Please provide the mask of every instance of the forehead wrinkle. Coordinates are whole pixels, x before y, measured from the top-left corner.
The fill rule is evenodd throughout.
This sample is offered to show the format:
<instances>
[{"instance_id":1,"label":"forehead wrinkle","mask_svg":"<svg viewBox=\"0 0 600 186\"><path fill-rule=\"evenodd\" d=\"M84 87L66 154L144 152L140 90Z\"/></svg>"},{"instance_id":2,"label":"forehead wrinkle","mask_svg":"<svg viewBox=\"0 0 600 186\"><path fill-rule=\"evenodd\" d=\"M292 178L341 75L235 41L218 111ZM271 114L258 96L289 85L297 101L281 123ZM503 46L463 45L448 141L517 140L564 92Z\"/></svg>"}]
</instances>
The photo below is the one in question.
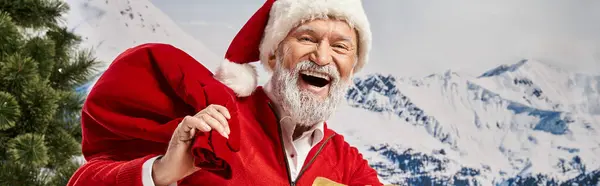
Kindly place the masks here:
<instances>
[{"instance_id":1,"label":"forehead wrinkle","mask_svg":"<svg viewBox=\"0 0 600 186\"><path fill-rule=\"evenodd\" d=\"M328 33L333 33L334 37L335 38L340 40L349 42L354 43L354 41L351 36L345 35L341 33L336 29L339 25L337 25L331 22L326 23L332 25L334 25L328 28ZM307 32L315 35L318 33L314 26L308 25L301 25L293 32L296 33L302 33ZM321 34L323 35L327 34L325 33Z\"/></svg>"},{"instance_id":2,"label":"forehead wrinkle","mask_svg":"<svg viewBox=\"0 0 600 186\"><path fill-rule=\"evenodd\" d=\"M302 25L298 27L294 32L295 33L304 33L302 32L316 33L316 31L312 26L308 25Z\"/></svg>"},{"instance_id":3,"label":"forehead wrinkle","mask_svg":"<svg viewBox=\"0 0 600 186\"><path fill-rule=\"evenodd\" d=\"M341 32L335 29L332 29L332 32L336 34L338 38L339 39L350 42L354 41L353 40L351 35L348 35L340 33ZM351 31L351 33L355 33L354 27L353 29L350 25L345 24L345 26L349 26L348 27ZM336 24L335 23L334 27L343 27L342 25ZM341 28L344 29L346 28Z\"/></svg>"}]
</instances>

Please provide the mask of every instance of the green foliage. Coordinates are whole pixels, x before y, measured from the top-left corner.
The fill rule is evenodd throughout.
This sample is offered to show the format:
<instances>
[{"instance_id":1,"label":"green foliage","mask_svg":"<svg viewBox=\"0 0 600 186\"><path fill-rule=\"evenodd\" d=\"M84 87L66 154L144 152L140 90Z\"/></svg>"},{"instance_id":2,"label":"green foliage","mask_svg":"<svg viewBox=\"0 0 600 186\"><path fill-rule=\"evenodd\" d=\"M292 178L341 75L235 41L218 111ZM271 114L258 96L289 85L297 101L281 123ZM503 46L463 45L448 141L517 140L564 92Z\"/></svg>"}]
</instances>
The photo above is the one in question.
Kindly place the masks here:
<instances>
[{"instance_id":1,"label":"green foliage","mask_svg":"<svg viewBox=\"0 0 600 186\"><path fill-rule=\"evenodd\" d=\"M37 169L31 166L24 166L15 162L0 162L0 179L0 185L5 186L19 185L36 186L46 185L39 179L37 175L39 175L41 171L40 169Z\"/></svg>"},{"instance_id":2,"label":"green foliage","mask_svg":"<svg viewBox=\"0 0 600 186\"><path fill-rule=\"evenodd\" d=\"M47 153L48 150L44 142L44 136L38 134L26 133L27 134L22 134L13 139L9 141L7 150L9 155L8 160L23 165L39 168L47 164L49 159Z\"/></svg>"},{"instance_id":3,"label":"green foliage","mask_svg":"<svg viewBox=\"0 0 600 186\"><path fill-rule=\"evenodd\" d=\"M48 184L49 185L63 186L67 184L72 174L76 171L79 166L78 164L72 161L68 161L56 168L56 170L54 173L55 175L50 178Z\"/></svg>"},{"instance_id":4,"label":"green foliage","mask_svg":"<svg viewBox=\"0 0 600 186\"><path fill-rule=\"evenodd\" d=\"M17 52L8 55L5 60L0 62L0 74L3 76L0 76L0 85L3 89L8 91L14 94L19 94L23 92L26 85L25 82L33 81L38 78L37 62L33 61L30 57L22 55Z\"/></svg>"},{"instance_id":5,"label":"green foliage","mask_svg":"<svg viewBox=\"0 0 600 186\"><path fill-rule=\"evenodd\" d=\"M16 120L19 118L20 114L20 108L18 104L16 99L10 94L6 92L0 92L0 130L5 130L14 127Z\"/></svg>"},{"instance_id":6,"label":"green foliage","mask_svg":"<svg viewBox=\"0 0 600 186\"><path fill-rule=\"evenodd\" d=\"M29 116L26 118L22 118L16 127L20 130L26 132L37 132L44 133L49 124L53 119L59 105L57 103L59 98L55 90L49 86L48 80L39 80L37 78L25 84L25 87L19 97L23 110L23 114Z\"/></svg>"},{"instance_id":7,"label":"green foliage","mask_svg":"<svg viewBox=\"0 0 600 186\"><path fill-rule=\"evenodd\" d=\"M18 20L17 24L23 27L33 28L56 27L61 20L60 17L63 13L67 12L69 9L68 5L64 1L58 0L7 0L3 1L0 1L0 9L10 14L14 19Z\"/></svg>"},{"instance_id":8,"label":"green foliage","mask_svg":"<svg viewBox=\"0 0 600 186\"><path fill-rule=\"evenodd\" d=\"M49 149L56 152L48 154L50 159L54 160L47 165L50 167L60 167L64 164L69 163L71 159L71 155L76 154L81 151L80 145L73 136L62 128L54 128L47 133L46 140L46 144Z\"/></svg>"},{"instance_id":9,"label":"green foliage","mask_svg":"<svg viewBox=\"0 0 600 186\"><path fill-rule=\"evenodd\" d=\"M8 13L0 11L0 61L3 61L3 59L6 54L10 54L16 51L20 45L21 39L22 39L17 26L12 20Z\"/></svg>"},{"instance_id":10,"label":"green foliage","mask_svg":"<svg viewBox=\"0 0 600 186\"><path fill-rule=\"evenodd\" d=\"M84 83L88 82L94 71L87 70L93 67L98 65L98 61L94 58L90 50L83 50L78 52L75 56L74 55L69 63L60 64L56 64L55 71L58 73L53 73L50 79L53 85L59 89L66 89L75 86L83 85Z\"/></svg>"},{"instance_id":11,"label":"green foliage","mask_svg":"<svg viewBox=\"0 0 600 186\"><path fill-rule=\"evenodd\" d=\"M61 26L61 16L70 8L61 0L0 0L0 185L65 185L73 173L80 165L73 160L81 154L81 137L80 114L85 97L84 93L76 92L76 88L90 81L100 65L90 50L79 48L80 37Z\"/></svg>"},{"instance_id":12,"label":"green foliage","mask_svg":"<svg viewBox=\"0 0 600 186\"><path fill-rule=\"evenodd\" d=\"M56 119L53 122L52 126L59 126L68 133L72 135L77 142L81 143L81 127L79 118L83 103L85 99L84 95L71 91L58 91L59 98L58 102L59 106L55 116Z\"/></svg>"},{"instance_id":13,"label":"green foliage","mask_svg":"<svg viewBox=\"0 0 600 186\"><path fill-rule=\"evenodd\" d=\"M41 78L46 79L49 77L52 72L54 66L53 59L55 55L54 50L47 50L50 49L55 48L54 42L45 38L41 37L35 37L28 40L22 48L22 52L31 58L38 63L38 71Z\"/></svg>"}]
</instances>

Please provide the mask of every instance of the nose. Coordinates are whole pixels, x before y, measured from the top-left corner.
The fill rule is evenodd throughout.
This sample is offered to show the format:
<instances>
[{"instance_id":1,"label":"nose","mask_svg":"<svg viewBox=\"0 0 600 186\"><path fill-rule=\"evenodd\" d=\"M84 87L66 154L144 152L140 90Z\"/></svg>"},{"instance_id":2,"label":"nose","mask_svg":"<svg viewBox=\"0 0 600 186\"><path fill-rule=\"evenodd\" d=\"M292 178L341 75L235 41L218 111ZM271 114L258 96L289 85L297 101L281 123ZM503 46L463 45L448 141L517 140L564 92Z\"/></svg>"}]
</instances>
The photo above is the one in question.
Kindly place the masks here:
<instances>
[{"instance_id":1,"label":"nose","mask_svg":"<svg viewBox=\"0 0 600 186\"><path fill-rule=\"evenodd\" d=\"M326 40L322 41L317 45L316 46L314 50L310 56L310 60L320 66L324 66L328 65L333 62L332 61L331 49Z\"/></svg>"}]
</instances>

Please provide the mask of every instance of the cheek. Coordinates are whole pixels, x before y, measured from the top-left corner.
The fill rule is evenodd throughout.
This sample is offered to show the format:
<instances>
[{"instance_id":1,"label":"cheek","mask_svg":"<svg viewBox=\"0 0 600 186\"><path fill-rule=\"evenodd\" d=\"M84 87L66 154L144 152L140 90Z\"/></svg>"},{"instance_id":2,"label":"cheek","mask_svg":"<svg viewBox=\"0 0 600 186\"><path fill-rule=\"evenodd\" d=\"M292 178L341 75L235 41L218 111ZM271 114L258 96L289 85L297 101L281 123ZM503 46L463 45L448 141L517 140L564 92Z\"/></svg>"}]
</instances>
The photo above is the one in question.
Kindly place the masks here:
<instances>
[{"instance_id":1,"label":"cheek","mask_svg":"<svg viewBox=\"0 0 600 186\"><path fill-rule=\"evenodd\" d=\"M289 56L285 57L283 63L284 61L284 66L287 70L292 71L295 67L297 63L295 59L295 57L294 59L291 55L287 55Z\"/></svg>"},{"instance_id":2,"label":"cheek","mask_svg":"<svg viewBox=\"0 0 600 186\"><path fill-rule=\"evenodd\" d=\"M351 71L344 71L340 73L341 77L344 81L347 81L351 79L352 73Z\"/></svg>"},{"instance_id":3,"label":"cheek","mask_svg":"<svg viewBox=\"0 0 600 186\"><path fill-rule=\"evenodd\" d=\"M288 57L289 58L295 62L305 60L309 60L310 55L315 51L315 47L314 45L310 45L298 43L290 43L288 46L286 53Z\"/></svg>"},{"instance_id":4,"label":"cheek","mask_svg":"<svg viewBox=\"0 0 600 186\"><path fill-rule=\"evenodd\" d=\"M286 43L283 47L281 53L282 54L278 57L281 57L281 60L277 62L283 63L282 66L288 70L292 70L295 67L296 63L295 61L296 57L295 51L292 49L296 47L290 46L292 44Z\"/></svg>"},{"instance_id":5,"label":"cheek","mask_svg":"<svg viewBox=\"0 0 600 186\"><path fill-rule=\"evenodd\" d=\"M341 62L341 60L338 64L338 68L340 73L341 78L346 80L351 78L350 77L352 76L353 72L353 63L350 61L352 60L348 60Z\"/></svg>"}]
</instances>

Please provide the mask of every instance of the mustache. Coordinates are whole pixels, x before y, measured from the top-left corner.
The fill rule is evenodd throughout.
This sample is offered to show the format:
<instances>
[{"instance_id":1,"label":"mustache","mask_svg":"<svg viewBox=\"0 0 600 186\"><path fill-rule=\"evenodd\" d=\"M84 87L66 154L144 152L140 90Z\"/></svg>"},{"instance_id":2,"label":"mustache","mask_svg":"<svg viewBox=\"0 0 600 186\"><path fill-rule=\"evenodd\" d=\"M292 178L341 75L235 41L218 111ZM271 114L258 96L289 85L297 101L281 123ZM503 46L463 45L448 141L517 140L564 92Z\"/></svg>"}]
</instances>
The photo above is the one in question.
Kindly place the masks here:
<instances>
[{"instance_id":1,"label":"mustache","mask_svg":"<svg viewBox=\"0 0 600 186\"><path fill-rule=\"evenodd\" d=\"M339 71L335 65L329 65L321 66L316 64L316 63L309 60L305 60L300 62L299 62L294 69L294 72L297 73L304 70L308 71L312 71L329 75L332 79L332 81L337 81L340 79L340 75Z\"/></svg>"}]
</instances>

